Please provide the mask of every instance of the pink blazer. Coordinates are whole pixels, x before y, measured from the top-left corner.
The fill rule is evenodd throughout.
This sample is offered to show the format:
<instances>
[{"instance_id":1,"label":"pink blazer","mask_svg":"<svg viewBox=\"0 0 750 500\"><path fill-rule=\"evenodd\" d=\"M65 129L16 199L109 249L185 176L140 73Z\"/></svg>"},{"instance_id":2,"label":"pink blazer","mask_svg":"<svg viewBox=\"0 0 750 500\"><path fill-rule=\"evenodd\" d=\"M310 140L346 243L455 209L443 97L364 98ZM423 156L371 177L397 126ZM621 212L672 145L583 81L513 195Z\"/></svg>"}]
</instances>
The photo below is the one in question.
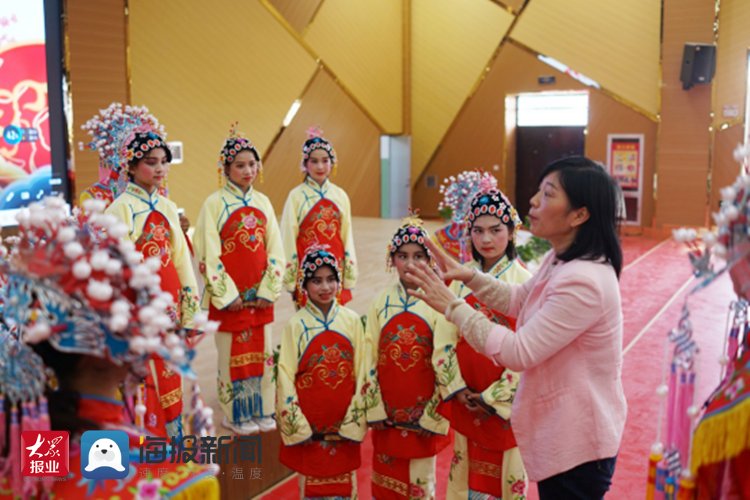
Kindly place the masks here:
<instances>
[{"instance_id":1,"label":"pink blazer","mask_svg":"<svg viewBox=\"0 0 750 500\"><path fill-rule=\"evenodd\" d=\"M621 382L622 362L622 317L619 287L613 267L602 262L579 260L560 262L549 252L536 275L522 285L509 286L480 274L468 284L484 303L518 318L516 333L498 325L493 327L484 344L484 353L499 364L523 373L512 408L511 421L518 445L530 480L539 481L589 461L615 456L618 452L626 419L627 406ZM462 305L450 312L450 319L462 329L475 327L479 321L468 306Z\"/></svg>"}]
</instances>

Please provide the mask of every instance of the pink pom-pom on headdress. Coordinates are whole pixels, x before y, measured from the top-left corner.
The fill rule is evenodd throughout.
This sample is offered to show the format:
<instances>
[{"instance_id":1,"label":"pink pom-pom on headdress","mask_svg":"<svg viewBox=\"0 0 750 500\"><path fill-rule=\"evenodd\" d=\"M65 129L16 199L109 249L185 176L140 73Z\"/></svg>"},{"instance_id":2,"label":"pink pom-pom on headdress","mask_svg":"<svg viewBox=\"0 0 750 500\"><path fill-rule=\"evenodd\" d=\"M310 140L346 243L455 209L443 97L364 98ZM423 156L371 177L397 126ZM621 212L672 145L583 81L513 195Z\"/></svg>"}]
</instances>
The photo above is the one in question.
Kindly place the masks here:
<instances>
[{"instance_id":1,"label":"pink pom-pom on headdress","mask_svg":"<svg viewBox=\"0 0 750 500\"><path fill-rule=\"evenodd\" d=\"M318 137L322 138L324 133L322 129L318 126L317 125L315 126L311 126L307 129L306 134L307 134L307 138L310 139Z\"/></svg>"}]
</instances>

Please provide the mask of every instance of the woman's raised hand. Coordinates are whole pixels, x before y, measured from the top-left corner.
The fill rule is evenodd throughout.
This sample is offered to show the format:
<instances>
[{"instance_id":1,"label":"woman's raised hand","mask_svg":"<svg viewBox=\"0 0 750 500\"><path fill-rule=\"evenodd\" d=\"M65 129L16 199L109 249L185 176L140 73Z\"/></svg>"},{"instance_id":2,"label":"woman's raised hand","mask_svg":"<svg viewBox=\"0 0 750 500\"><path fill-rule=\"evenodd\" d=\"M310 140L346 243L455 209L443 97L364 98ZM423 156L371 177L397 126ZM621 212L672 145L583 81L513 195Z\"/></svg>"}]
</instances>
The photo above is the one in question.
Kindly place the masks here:
<instances>
[{"instance_id":1,"label":"woman's raised hand","mask_svg":"<svg viewBox=\"0 0 750 500\"><path fill-rule=\"evenodd\" d=\"M409 280L416 284L419 288L415 290L408 290L409 294L417 298L422 300L438 312L442 314L445 312L449 304L457 298L437 273L424 262L418 262L407 266L407 276Z\"/></svg>"},{"instance_id":2,"label":"woman's raised hand","mask_svg":"<svg viewBox=\"0 0 750 500\"><path fill-rule=\"evenodd\" d=\"M473 276L472 270L458 263L440 247L433 241L429 238L425 238L425 243L437 265L442 278L448 281L457 280L461 281L465 283L471 280Z\"/></svg>"}]
</instances>

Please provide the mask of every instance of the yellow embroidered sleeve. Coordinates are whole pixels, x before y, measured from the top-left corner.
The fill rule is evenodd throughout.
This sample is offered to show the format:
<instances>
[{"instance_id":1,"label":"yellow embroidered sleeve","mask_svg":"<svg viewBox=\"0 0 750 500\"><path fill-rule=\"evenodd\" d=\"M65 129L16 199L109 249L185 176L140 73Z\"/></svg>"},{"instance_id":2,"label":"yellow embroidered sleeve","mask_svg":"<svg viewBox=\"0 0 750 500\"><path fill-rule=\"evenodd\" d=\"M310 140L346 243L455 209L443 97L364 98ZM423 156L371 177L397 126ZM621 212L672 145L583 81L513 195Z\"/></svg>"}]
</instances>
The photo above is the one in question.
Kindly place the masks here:
<instances>
[{"instance_id":1,"label":"yellow embroidered sleeve","mask_svg":"<svg viewBox=\"0 0 750 500\"><path fill-rule=\"evenodd\" d=\"M265 213L267 220L265 239L265 247L267 255L267 265L257 293L257 297L273 302L277 301L282 289L282 277L285 267L285 261L284 248L282 243L280 230L273 207L268 199L265 199L259 203L261 210Z\"/></svg>"},{"instance_id":2,"label":"yellow embroidered sleeve","mask_svg":"<svg viewBox=\"0 0 750 500\"><path fill-rule=\"evenodd\" d=\"M223 309L240 296L239 292L234 282L225 269L221 260L221 240L218 225L218 219L221 202L212 196L204 204L199 214L193 237L194 248L199 264L199 268L204 280L205 286L203 300L203 307L208 308L209 302L218 309Z\"/></svg>"},{"instance_id":3,"label":"yellow embroidered sleeve","mask_svg":"<svg viewBox=\"0 0 750 500\"><path fill-rule=\"evenodd\" d=\"M466 388L466 384L462 377L456 353L456 346L459 339L458 330L453 324L440 315L437 320L434 335L433 364L436 375L436 379L443 399L447 400L454 396L459 390Z\"/></svg>"},{"instance_id":4,"label":"yellow embroidered sleeve","mask_svg":"<svg viewBox=\"0 0 750 500\"><path fill-rule=\"evenodd\" d=\"M489 405L493 407L499 416L506 420L510 419L512 402L513 402L520 378L518 373L508 369L505 369L500 379L491 384L486 390L481 393L482 400Z\"/></svg>"},{"instance_id":5,"label":"yellow embroidered sleeve","mask_svg":"<svg viewBox=\"0 0 750 500\"><path fill-rule=\"evenodd\" d=\"M295 188L289 195L285 203L282 215L280 227L282 241L285 260L285 269L283 277L283 285L289 292L293 292L295 288L298 263L298 257L297 253L296 242L299 230L299 222L297 218L297 211L299 208L296 198L300 195Z\"/></svg>"},{"instance_id":6,"label":"yellow embroidered sleeve","mask_svg":"<svg viewBox=\"0 0 750 500\"><path fill-rule=\"evenodd\" d=\"M339 430L339 435L345 438L355 441L362 441L367 431L367 425L366 416L367 408L363 397L362 390L365 384L365 367L366 363L365 358L366 350L363 326L359 317L352 312L351 316L346 319L346 332L351 335L351 339L354 351L354 362L356 370L356 388L343 422Z\"/></svg>"},{"instance_id":7,"label":"yellow embroidered sleeve","mask_svg":"<svg viewBox=\"0 0 750 500\"><path fill-rule=\"evenodd\" d=\"M354 289L358 276L358 269L352 227L352 220L350 202L348 195L341 189L342 198L341 203L342 218L341 225L341 235L344 246L345 260L342 264L344 269L343 284L343 289Z\"/></svg>"},{"instance_id":8,"label":"yellow embroidered sleeve","mask_svg":"<svg viewBox=\"0 0 750 500\"><path fill-rule=\"evenodd\" d=\"M168 208L164 212L171 226L172 240L172 258L181 284L180 297L180 322L184 328L194 328L193 318L200 310L197 282L194 273L190 251L184 234L180 226L176 206L168 200L162 199L168 203Z\"/></svg>"},{"instance_id":9,"label":"yellow embroidered sleeve","mask_svg":"<svg viewBox=\"0 0 750 500\"><path fill-rule=\"evenodd\" d=\"M382 398L381 388L380 390L377 368L379 350L380 334L382 326L378 318L377 312L381 305L381 296L378 296L369 308L367 316L365 333L367 349L366 357L367 363L367 376L365 384L364 395L367 407L367 422L376 422L386 420L387 416Z\"/></svg>"},{"instance_id":10,"label":"yellow embroidered sleeve","mask_svg":"<svg viewBox=\"0 0 750 500\"><path fill-rule=\"evenodd\" d=\"M294 325L290 323L285 328L282 334L277 370L276 416L282 440L285 445L294 445L308 440L313 434L309 423L301 410L295 384L295 378L298 368L298 358L297 343L300 333L295 331Z\"/></svg>"}]
</instances>

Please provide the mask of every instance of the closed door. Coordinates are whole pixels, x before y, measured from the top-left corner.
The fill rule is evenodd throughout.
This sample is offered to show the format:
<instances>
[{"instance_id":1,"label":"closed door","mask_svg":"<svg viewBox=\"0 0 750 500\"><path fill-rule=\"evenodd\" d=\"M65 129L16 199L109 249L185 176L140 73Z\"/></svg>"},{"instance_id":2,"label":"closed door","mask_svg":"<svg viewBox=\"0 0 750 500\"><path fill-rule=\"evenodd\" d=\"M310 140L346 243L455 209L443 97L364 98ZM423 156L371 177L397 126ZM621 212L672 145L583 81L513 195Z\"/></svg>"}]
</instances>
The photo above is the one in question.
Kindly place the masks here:
<instances>
[{"instance_id":1,"label":"closed door","mask_svg":"<svg viewBox=\"0 0 750 500\"><path fill-rule=\"evenodd\" d=\"M524 221L529 209L529 200L536 192L538 188L539 177L544 167L555 160L569 156L583 155L585 142L584 127L578 126L536 126L532 127L518 127L516 137L516 208Z\"/></svg>"}]
</instances>

